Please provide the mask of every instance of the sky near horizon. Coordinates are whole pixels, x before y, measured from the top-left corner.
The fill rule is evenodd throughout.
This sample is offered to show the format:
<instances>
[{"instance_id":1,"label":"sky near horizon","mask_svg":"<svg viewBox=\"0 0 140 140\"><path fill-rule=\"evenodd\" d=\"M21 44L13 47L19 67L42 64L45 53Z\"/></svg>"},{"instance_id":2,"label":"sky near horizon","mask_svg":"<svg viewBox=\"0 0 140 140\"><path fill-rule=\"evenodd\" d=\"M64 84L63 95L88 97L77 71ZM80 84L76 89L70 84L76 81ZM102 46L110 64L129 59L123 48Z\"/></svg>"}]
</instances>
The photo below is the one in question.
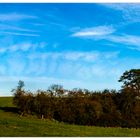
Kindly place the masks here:
<instances>
[{"instance_id":1,"label":"sky near horizon","mask_svg":"<svg viewBox=\"0 0 140 140\"><path fill-rule=\"evenodd\" d=\"M131 4L127 3L119 4L111 3L113 4L102 3L66 4L62 3L56 4L47 3L27 4L8 4L0 3L0 79L0 96L5 96L12 95L11 90L16 87L19 80L23 80L25 83L25 89L34 91L38 89L42 89L46 90L51 84L62 84L66 89L79 88L85 88L91 90L101 90L106 88L111 89L121 89L121 83L118 83L118 79L122 75L124 71L134 68L140 68L140 4L136 3Z\"/></svg>"}]
</instances>

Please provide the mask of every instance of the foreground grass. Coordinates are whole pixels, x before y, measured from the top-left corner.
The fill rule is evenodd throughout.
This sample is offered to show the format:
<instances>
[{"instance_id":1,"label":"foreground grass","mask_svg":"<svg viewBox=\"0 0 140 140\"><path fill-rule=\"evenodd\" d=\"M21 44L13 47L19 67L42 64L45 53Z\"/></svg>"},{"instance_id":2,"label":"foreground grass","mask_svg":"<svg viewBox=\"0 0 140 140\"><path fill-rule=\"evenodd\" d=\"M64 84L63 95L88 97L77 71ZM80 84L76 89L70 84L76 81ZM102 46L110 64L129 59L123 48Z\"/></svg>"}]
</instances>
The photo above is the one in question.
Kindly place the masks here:
<instances>
[{"instance_id":1,"label":"foreground grass","mask_svg":"<svg viewBox=\"0 0 140 140\"><path fill-rule=\"evenodd\" d=\"M10 97L1 97L0 100L0 136L5 137L10 136L8 137L13 137L17 136L22 137L39 137L43 136L46 137L53 136L60 137L64 136L73 137L71 136L78 137L82 137L86 136L87 137L92 136L90 137L97 136L101 136L99 137L106 136L111 136L109 137L116 136L122 136L120 137L128 136L132 136L130 137L136 136L140 136L140 129L136 129L118 128L109 128L89 126L85 126L71 125L63 123L60 123L54 120L53 121L47 120L41 120L35 117L36 116L18 117L20 116L16 113L12 113L14 112L4 107L14 107L12 104L12 98Z\"/></svg>"}]
</instances>

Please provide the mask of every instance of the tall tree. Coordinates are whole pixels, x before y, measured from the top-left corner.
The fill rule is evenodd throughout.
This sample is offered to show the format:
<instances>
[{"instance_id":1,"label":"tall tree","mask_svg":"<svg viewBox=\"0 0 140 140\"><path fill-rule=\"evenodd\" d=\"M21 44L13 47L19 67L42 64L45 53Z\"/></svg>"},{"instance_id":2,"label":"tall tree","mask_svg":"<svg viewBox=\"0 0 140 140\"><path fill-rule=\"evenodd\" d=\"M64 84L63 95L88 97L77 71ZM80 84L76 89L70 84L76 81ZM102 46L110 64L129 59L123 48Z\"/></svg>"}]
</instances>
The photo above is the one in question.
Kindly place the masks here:
<instances>
[{"instance_id":1,"label":"tall tree","mask_svg":"<svg viewBox=\"0 0 140 140\"><path fill-rule=\"evenodd\" d=\"M19 107L20 107L21 103L21 97L24 96L25 90L24 92L23 86L24 88L24 82L20 80L18 83L18 84L17 88L12 90L13 94L14 94L13 103Z\"/></svg>"},{"instance_id":2,"label":"tall tree","mask_svg":"<svg viewBox=\"0 0 140 140\"><path fill-rule=\"evenodd\" d=\"M128 126L130 126L130 127L136 123L135 112L137 112L136 109L137 111L136 104L136 97L138 97L139 99L140 93L140 69L132 69L128 71L125 71L121 77L120 76L119 82L123 82L122 90L121 91L122 95L120 101L121 111L124 119L128 120Z\"/></svg>"},{"instance_id":3,"label":"tall tree","mask_svg":"<svg viewBox=\"0 0 140 140\"><path fill-rule=\"evenodd\" d=\"M130 88L134 90L134 92L137 92L135 93L140 94L140 69L132 69L128 71L125 71L121 77L120 76L119 82L123 82L123 86L121 87L126 88Z\"/></svg>"}]
</instances>

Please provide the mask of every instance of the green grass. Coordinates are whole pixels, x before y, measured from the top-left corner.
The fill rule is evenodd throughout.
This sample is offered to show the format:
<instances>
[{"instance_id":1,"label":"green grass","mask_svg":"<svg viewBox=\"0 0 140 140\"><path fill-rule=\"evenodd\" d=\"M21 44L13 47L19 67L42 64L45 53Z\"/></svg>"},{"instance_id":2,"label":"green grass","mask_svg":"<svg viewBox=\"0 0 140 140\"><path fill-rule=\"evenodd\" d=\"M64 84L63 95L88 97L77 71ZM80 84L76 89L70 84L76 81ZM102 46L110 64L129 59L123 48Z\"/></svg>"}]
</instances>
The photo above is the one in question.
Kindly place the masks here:
<instances>
[{"instance_id":1,"label":"green grass","mask_svg":"<svg viewBox=\"0 0 140 140\"><path fill-rule=\"evenodd\" d=\"M71 137L93 137L97 136L101 137L106 136L110 137L115 136L122 136L120 137L129 136L133 137L136 136L140 136L140 129L136 129L118 128L109 128L89 126L85 126L71 125L63 123L60 123L54 120L53 121L47 120L43 120L39 119L34 116L21 117L16 113L11 112L3 109L5 107L14 107L12 104L12 97L0 97L0 136L3 137L13 137L17 136L22 137L51 137L49 136L58 137L66 136Z\"/></svg>"},{"instance_id":2,"label":"green grass","mask_svg":"<svg viewBox=\"0 0 140 140\"><path fill-rule=\"evenodd\" d=\"M0 107L13 107L15 105L12 104L13 98L11 97L0 97Z\"/></svg>"}]
</instances>

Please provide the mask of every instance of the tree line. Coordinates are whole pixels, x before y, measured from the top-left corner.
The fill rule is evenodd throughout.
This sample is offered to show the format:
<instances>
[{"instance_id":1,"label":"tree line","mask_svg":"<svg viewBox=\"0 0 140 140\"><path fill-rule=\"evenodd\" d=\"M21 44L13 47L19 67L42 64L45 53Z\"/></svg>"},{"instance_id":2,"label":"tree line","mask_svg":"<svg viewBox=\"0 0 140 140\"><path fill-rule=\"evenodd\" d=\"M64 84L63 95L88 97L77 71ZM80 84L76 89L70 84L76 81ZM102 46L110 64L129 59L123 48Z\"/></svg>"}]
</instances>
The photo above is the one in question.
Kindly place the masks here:
<instances>
[{"instance_id":1,"label":"tree line","mask_svg":"<svg viewBox=\"0 0 140 140\"><path fill-rule=\"evenodd\" d=\"M45 91L39 90L34 93L24 90L24 81L19 81L17 88L12 90L14 95L13 102L17 107L21 116L28 114L32 115L36 115L40 118L45 119L54 119L58 121L73 124L94 126L115 127L127 127L132 128L130 127L140 128L140 69L132 69L128 71L125 71L118 81L123 83L121 90L118 91L114 90L110 90L106 89L102 91L90 91L86 89L80 89L76 88L72 90L68 90L64 89L62 85L52 85Z\"/></svg>"}]
</instances>

